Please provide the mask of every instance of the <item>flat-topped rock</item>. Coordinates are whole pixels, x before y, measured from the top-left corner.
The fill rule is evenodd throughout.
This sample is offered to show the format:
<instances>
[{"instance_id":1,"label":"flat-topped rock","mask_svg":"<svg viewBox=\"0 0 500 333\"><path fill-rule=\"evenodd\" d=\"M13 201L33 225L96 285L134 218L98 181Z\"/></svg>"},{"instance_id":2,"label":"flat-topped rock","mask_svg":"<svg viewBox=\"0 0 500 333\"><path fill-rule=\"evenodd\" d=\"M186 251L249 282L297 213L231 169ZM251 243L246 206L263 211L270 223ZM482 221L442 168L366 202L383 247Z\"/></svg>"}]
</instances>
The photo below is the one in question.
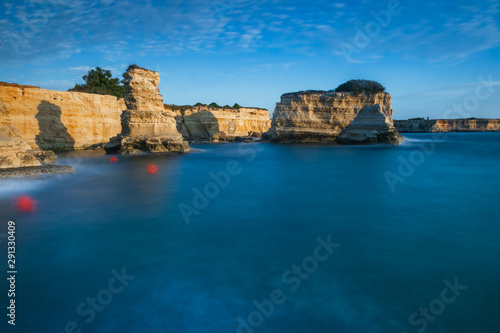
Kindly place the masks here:
<instances>
[{"instance_id":1,"label":"flat-topped rock","mask_svg":"<svg viewBox=\"0 0 500 333\"><path fill-rule=\"evenodd\" d=\"M347 127L360 115L355 124L343 136L341 143L348 143L350 137L353 143L366 141L358 138L365 137L371 137L365 142L369 142L381 140L385 141L383 133L392 132L397 136L392 121L393 110L391 106L391 97L389 93L383 92L372 94L356 94L348 92L318 91L302 91L282 95L281 100L276 106L273 116L271 128L263 137L278 142L335 142ZM358 129L358 134L354 135L355 125ZM372 109L365 108L377 106L376 112Z\"/></svg>"}]
</instances>

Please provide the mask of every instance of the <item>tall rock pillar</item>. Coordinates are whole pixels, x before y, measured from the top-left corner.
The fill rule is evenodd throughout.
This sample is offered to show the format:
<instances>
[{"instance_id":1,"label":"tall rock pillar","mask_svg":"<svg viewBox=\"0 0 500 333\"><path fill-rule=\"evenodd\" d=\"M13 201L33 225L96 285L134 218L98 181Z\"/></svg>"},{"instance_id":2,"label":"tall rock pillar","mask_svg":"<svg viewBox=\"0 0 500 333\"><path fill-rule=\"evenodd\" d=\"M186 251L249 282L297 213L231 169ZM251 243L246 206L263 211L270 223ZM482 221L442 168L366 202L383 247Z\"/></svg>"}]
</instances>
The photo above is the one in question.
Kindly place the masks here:
<instances>
[{"instance_id":1,"label":"tall rock pillar","mask_svg":"<svg viewBox=\"0 0 500 333\"><path fill-rule=\"evenodd\" d=\"M121 117L122 129L121 134L116 137L112 138L105 148L108 153L118 152L122 154L139 154L144 152L153 153L182 152L189 152L189 146L186 140L184 141L182 135L177 131L176 122L172 111L165 110L163 103L163 99L159 92L159 73L135 66L130 66L128 70L123 74L124 80L123 80L126 90L124 98L127 109L123 113Z\"/></svg>"}]
</instances>

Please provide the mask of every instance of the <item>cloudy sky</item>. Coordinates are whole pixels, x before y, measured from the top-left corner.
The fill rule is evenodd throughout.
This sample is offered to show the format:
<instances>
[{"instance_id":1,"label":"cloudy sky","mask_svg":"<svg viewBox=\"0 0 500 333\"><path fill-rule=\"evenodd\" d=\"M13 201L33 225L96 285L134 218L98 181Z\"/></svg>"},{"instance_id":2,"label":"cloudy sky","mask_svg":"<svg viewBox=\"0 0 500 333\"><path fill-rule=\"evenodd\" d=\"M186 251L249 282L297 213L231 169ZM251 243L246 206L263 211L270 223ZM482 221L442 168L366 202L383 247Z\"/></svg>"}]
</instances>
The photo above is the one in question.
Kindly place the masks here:
<instances>
[{"instance_id":1,"label":"cloudy sky","mask_svg":"<svg viewBox=\"0 0 500 333\"><path fill-rule=\"evenodd\" d=\"M4 0L0 6L0 81L40 86L48 89L65 90L73 86L91 68L99 66L110 70L119 78L128 65L134 63L159 72L161 76L160 89L166 104L193 104L197 102L229 104L264 107L272 110L282 93L311 89L329 90L350 79L361 78L380 81L392 95L396 119L421 116L434 118L467 116L500 118L500 0L415 1L405 0L376 1L362 0L345 1L247 0L165 0L161 1L101 0ZM481 79L489 82L488 88L479 88ZM475 97L477 89L483 89L480 101Z\"/></svg>"}]
</instances>

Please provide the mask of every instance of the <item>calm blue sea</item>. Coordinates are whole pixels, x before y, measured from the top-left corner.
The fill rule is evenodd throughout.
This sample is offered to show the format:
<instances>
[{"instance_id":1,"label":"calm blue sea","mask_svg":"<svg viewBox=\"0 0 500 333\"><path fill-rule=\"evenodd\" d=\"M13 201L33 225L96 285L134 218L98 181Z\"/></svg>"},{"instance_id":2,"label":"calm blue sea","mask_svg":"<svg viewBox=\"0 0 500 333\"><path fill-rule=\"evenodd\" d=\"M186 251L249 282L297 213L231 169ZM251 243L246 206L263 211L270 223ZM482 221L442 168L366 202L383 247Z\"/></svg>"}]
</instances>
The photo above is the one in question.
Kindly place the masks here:
<instances>
[{"instance_id":1,"label":"calm blue sea","mask_svg":"<svg viewBox=\"0 0 500 333\"><path fill-rule=\"evenodd\" d=\"M216 144L194 145L199 151L185 155L137 157L119 157L119 163L110 163L107 155L77 153L61 154L59 163L75 165L77 175L38 180L12 180L0 182L0 306L0 332L247 332L411 332L500 332L500 133L458 133L442 135L408 134L402 146L350 146L271 144ZM10 219L16 221L16 327L7 324L7 223ZM19 213L13 205L13 200L24 193L37 201L36 213ZM159 171L150 175L147 170L152 163Z\"/></svg>"}]
</instances>

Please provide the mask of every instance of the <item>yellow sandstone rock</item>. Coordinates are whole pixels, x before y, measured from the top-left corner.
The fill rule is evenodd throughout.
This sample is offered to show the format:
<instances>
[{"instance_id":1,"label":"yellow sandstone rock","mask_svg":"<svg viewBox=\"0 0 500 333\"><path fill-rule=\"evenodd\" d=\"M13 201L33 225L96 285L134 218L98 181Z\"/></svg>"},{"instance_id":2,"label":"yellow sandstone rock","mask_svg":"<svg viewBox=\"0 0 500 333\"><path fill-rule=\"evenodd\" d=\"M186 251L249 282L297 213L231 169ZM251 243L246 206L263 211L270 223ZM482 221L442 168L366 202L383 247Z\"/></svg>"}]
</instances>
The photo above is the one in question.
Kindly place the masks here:
<instances>
[{"instance_id":1,"label":"yellow sandstone rock","mask_svg":"<svg viewBox=\"0 0 500 333\"><path fill-rule=\"evenodd\" d=\"M32 150L28 144L22 140L21 134L12 124L11 120L3 102L0 99L0 169L10 168L31 167L39 166L55 162L57 158L53 152L49 151Z\"/></svg>"},{"instance_id":2,"label":"yellow sandstone rock","mask_svg":"<svg viewBox=\"0 0 500 333\"><path fill-rule=\"evenodd\" d=\"M421 133L444 132L477 132L500 131L500 119L469 118L471 119L427 119L395 120L395 125L398 130L403 133Z\"/></svg>"},{"instance_id":3,"label":"yellow sandstone rock","mask_svg":"<svg viewBox=\"0 0 500 333\"><path fill-rule=\"evenodd\" d=\"M119 100L113 96L73 92L65 92L42 89L30 86L22 86L14 84L0 83L0 98L3 102L11 119L13 126L19 130L23 139L34 149L50 149L57 150L84 149L96 144L108 142L111 137L115 136L121 132L120 116L126 107L123 99Z\"/></svg>"},{"instance_id":4,"label":"yellow sandstone rock","mask_svg":"<svg viewBox=\"0 0 500 333\"><path fill-rule=\"evenodd\" d=\"M121 117L121 125L122 129L120 135L111 138L110 142L106 144L105 148L108 153L118 152L122 154L139 154L144 152L155 153L178 152L189 152L189 146L186 140L184 141L182 135L177 131L176 122L173 112L164 108L163 99L159 92L159 87L160 78L158 72L151 71L137 66L130 66L128 70L123 74L124 80L123 80L126 90L124 98L127 109L123 113Z\"/></svg>"},{"instance_id":5,"label":"yellow sandstone rock","mask_svg":"<svg viewBox=\"0 0 500 333\"><path fill-rule=\"evenodd\" d=\"M211 141L220 142L228 140L233 140L237 137L247 137L260 138L261 134L269 130L271 123L270 114L268 110L257 108L250 108L242 107L237 109L233 108L217 108L209 106L186 106L178 107L166 104L165 108L174 112L178 130L185 138L191 141Z\"/></svg>"},{"instance_id":6,"label":"yellow sandstone rock","mask_svg":"<svg viewBox=\"0 0 500 333\"><path fill-rule=\"evenodd\" d=\"M401 137L394 128L392 120L393 110L391 106L391 97L389 93L365 94L357 95L353 93L316 91L303 91L294 93L288 93L281 96L281 101L276 106L273 116L271 129L264 137L280 142L324 142L335 141L342 133L341 143L374 143L378 142L397 143L401 142Z\"/></svg>"}]
</instances>

